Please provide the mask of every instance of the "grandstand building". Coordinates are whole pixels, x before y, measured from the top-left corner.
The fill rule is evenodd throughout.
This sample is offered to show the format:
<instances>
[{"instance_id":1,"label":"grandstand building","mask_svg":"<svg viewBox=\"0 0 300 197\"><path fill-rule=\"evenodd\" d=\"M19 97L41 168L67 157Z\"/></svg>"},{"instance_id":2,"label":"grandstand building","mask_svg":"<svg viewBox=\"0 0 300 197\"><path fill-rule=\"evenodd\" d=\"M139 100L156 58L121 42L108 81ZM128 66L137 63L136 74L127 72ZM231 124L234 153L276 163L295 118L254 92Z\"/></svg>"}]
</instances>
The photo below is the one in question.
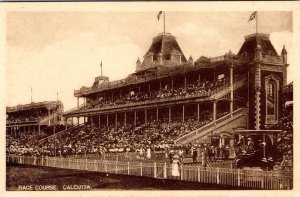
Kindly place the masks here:
<instances>
[{"instance_id":1,"label":"grandstand building","mask_svg":"<svg viewBox=\"0 0 300 197\"><path fill-rule=\"evenodd\" d=\"M33 135L40 134L41 130L55 124L64 124L62 116L64 111L63 105L61 101L45 101L43 102L33 103L23 105L19 105L11 107L6 107L6 130L11 136L15 136L21 133L25 133Z\"/></svg>"},{"instance_id":2,"label":"grandstand building","mask_svg":"<svg viewBox=\"0 0 300 197\"><path fill-rule=\"evenodd\" d=\"M230 51L222 56L211 58L202 56L195 61L192 57L186 58L174 36L168 33L162 33L153 38L152 44L144 56L142 61L138 58L136 64L136 71L124 79L116 81L110 81L108 77L98 75L91 87L84 87L74 91L74 95L77 99L77 109L64 113L64 118L73 120L83 118L84 124L93 127L116 127L129 124L136 126L151 123L166 125L179 123L189 125L188 129L176 134L174 140L177 144L200 143L212 142L224 145L232 142L234 130L265 130L278 123L283 114L281 110L284 105L283 90L287 82L287 52L284 46L280 55L276 52L267 34L258 33L245 36L245 40L238 53L234 54ZM85 100L80 106L80 99Z\"/></svg>"}]
</instances>

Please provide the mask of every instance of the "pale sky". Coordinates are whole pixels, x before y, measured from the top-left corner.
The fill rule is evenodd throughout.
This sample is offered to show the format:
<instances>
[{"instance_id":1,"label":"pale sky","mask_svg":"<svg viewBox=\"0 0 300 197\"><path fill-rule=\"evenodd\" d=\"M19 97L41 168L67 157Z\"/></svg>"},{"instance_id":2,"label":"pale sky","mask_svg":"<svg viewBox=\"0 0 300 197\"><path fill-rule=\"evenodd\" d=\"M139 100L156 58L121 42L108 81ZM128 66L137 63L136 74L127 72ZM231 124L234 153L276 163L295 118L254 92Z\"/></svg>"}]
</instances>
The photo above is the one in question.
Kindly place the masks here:
<instances>
[{"instance_id":1,"label":"pale sky","mask_svg":"<svg viewBox=\"0 0 300 197\"><path fill-rule=\"evenodd\" d=\"M74 89L79 89L83 86L91 86L95 77L100 75L100 62L103 61L103 74L113 80L120 79L135 71L135 63L138 57L142 60L143 56L150 46L153 38L163 31L163 21L156 18L158 12L8 12L6 19L7 23L6 42L6 105L11 106L30 103L30 88L33 88L33 101L38 102L48 100L56 100L56 91L59 95L59 99L64 103L65 111L76 106L76 100L74 96ZM220 56L231 49L236 55L244 40L244 36L255 32L255 21L247 22L252 12L166 12L166 31L175 36L187 59L191 54L195 61L202 55L210 57ZM293 52L292 44L293 26L293 12L258 12L258 32L263 33L268 33L272 43L279 54L285 44L288 52L288 58ZM290 65L288 69L288 82L293 80L292 71L294 63L289 61Z\"/></svg>"}]
</instances>

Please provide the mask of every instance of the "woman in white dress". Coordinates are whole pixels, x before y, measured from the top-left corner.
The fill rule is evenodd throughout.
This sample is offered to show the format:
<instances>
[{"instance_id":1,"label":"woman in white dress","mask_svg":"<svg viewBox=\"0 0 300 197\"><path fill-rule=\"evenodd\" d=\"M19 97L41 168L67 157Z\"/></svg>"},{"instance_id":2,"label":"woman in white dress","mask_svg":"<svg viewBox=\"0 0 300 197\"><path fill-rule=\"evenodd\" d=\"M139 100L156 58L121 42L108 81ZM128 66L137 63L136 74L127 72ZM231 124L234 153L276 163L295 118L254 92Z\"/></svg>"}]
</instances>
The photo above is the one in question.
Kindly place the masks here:
<instances>
[{"instance_id":1,"label":"woman in white dress","mask_svg":"<svg viewBox=\"0 0 300 197\"><path fill-rule=\"evenodd\" d=\"M147 149L147 159L151 159L151 150L149 146Z\"/></svg>"},{"instance_id":2,"label":"woman in white dress","mask_svg":"<svg viewBox=\"0 0 300 197\"><path fill-rule=\"evenodd\" d=\"M180 160L179 162L179 157L176 153L176 155L174 155L173 160L171 165L172 167L172 176L179 177L180 175L179 168L179 164L181 164Z\"/></svg>"}]
</instances>

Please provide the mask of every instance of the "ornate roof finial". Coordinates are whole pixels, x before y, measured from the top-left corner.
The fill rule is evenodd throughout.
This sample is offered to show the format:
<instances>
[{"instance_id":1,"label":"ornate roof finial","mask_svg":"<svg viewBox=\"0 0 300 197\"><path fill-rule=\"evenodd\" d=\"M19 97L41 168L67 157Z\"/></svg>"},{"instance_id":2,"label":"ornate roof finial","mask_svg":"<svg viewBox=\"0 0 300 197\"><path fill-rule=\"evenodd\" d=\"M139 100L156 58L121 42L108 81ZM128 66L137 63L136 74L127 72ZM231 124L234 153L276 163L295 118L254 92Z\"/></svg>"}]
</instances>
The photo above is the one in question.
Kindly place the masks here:
<instances>
[{"instance_id":1,"label":"ornate roof finial","mask_svg":"<svg viewBox=\"0 0 300 197\"><path fill-rule=\"evenodd\" d=\"M287 53L287 51L284 44L281 54L284 55L288 54Z\"/></svg>"},{"instance_id":2,"label":"ornate roof finial","mask_svg":"<svg viewBox=\"0 0 300 197\"><path fill-rule=\"evenodd\" d=\"M194 61L191 55L190 56L188 62L190 63L194 63Z\"/></svg>"}]
</instances>

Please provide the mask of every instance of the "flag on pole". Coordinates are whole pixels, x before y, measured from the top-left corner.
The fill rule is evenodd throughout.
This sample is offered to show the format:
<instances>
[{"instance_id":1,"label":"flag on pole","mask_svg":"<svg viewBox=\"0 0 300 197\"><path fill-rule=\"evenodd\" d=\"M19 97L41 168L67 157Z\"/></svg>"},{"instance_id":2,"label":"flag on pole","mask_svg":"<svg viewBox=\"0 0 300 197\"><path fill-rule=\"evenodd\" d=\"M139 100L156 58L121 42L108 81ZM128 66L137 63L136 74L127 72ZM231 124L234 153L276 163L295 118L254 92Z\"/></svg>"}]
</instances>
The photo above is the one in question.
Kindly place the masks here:
<instances>
[{"instance_id":1,"label":"flag on pole","mask_svg":"<svg viewBox=\"0 0 300 197\"><path fill-rule=\"evenodd\" d=\"M101 73L101 77L102 75L102 60L100 65Z\"/></svg>"},{"instance_id":2,"label":"flag on pole","mask_svg":"<svg viewBox=\"0 0 300 197\"><path fill-rule=\"evenodd\" d=\"M256 11L252 13L248 21L249 22L256 18L257 11Z\"/></svg>"},{"instance_id":3,"label":"flag on pole","mask_svg":"<svg viewBox=\"0 0 300 197\"><path fill-rule=\"evenodd\" d=\"M158 15L157 16L158 22L162 13L162 11L159 11Z\"/></svg>"}]
</instances>

